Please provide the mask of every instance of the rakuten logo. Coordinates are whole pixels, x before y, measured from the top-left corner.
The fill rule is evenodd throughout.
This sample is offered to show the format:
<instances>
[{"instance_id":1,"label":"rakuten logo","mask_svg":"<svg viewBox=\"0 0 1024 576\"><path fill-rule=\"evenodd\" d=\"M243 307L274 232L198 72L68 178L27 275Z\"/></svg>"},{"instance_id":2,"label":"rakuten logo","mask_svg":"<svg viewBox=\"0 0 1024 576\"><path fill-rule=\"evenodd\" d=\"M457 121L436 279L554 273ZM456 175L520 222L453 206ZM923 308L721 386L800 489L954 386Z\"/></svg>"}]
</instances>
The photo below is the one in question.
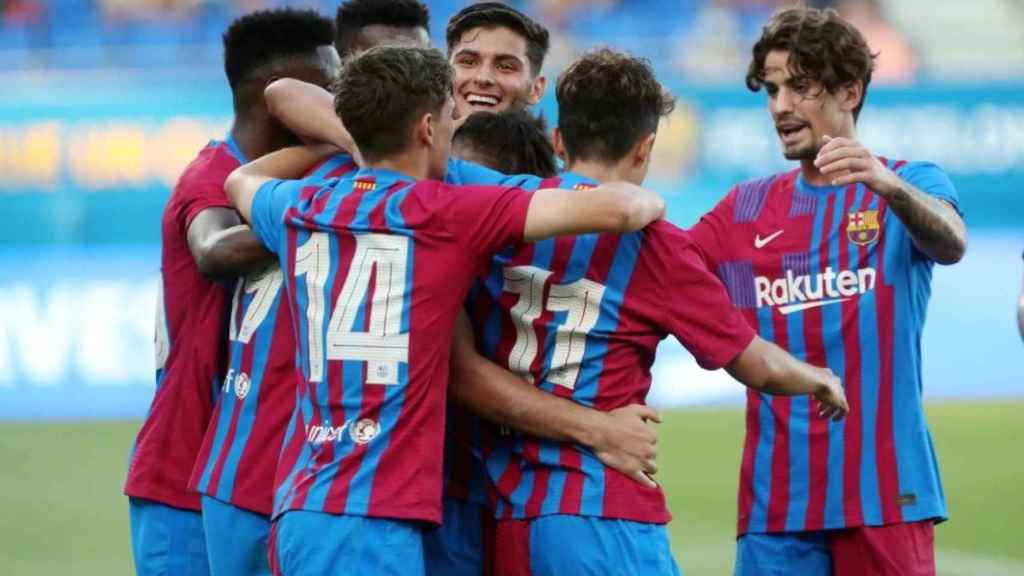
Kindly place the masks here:
<instances>
[{"instance_id":1,"label":"rakuten logo","mask_svg":"<svg viewBox=\"0 0 1024 576\"><path fill-rule=\"evenodd\" d=\"M777 306L780 313L785 314L842 302L855 296L867 293L875 288L877 273L873 267L859 269L855 271L843 270L836 274L831 267L827 267L823 273L812 275L796 275L788 270L785 277L772 280L762 275L754 278L757 307L768 306Z\"/></svg>"}]
</instances>

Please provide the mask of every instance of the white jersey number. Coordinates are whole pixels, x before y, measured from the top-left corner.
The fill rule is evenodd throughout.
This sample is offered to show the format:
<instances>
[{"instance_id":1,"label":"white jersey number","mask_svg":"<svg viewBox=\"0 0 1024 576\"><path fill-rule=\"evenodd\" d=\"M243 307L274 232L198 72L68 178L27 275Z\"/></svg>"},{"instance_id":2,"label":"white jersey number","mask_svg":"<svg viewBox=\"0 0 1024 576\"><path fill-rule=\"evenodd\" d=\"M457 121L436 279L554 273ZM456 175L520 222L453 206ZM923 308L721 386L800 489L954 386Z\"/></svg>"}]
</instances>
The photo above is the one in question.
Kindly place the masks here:
<instances>
[{"instance_id":1,"label":"white jersey number","mask_svg":"<svg viewBox=\"0 0 1024 576\"><path fill-rule=\"evenodd\" d=\"M276 263L263 270L248 276L242 281L237 282L231 308L229 339L243 343L248 343L256 330L265 319L280 291L283 281L283 277L279 267ZM255 294L246 309L240 328L236 325L237 309L245 294Z\"/></svg>"},{"instance_id":2,"label":"white jersey number","mask_svg":"<svg viewBox=\"0 0 1024 576\"><path fill-rule=\"evenodd\" d=\"M325 344L322 329L325 312L324 288L330 272L330 240L326 232L316 232L296 251L295 276L306 275L309 364L310 381L323 382L325 360L357 360L368 362L367 383L394 384L398 382L399 363L408 363L409 333L401 331L402 316L408 269L409 238L402 236L379 234L356 235L356 251L328 323ZM354 331L353 327L369 289L369 284L374 267L376 267L376 287L371 301L367 331Z\"/></svg>"},{"instance_id":3,"label":"white jersey number","mask_svg":"<svg viewBox=\"0 0 1024 576\"><path fill-rule=\"evenodd\" d=\"M566 312L565 321L557 327L550 369L546 379L555 384L570 389L574 389L584 355L587 336L595 326L600 316L600 306L605 290L605 286L586 279L581 279L569 284L552 286L547 301L547 310L553 312ZM504 290L519 295L519 299L509 312L516 329L516 340L509 358L510 369L528 380L533 380L529 369L537 355L539 346L533 323L543 312L544 284L552 272L531 266L507 267L504 272Z\"/></svg>"}]
</instances>

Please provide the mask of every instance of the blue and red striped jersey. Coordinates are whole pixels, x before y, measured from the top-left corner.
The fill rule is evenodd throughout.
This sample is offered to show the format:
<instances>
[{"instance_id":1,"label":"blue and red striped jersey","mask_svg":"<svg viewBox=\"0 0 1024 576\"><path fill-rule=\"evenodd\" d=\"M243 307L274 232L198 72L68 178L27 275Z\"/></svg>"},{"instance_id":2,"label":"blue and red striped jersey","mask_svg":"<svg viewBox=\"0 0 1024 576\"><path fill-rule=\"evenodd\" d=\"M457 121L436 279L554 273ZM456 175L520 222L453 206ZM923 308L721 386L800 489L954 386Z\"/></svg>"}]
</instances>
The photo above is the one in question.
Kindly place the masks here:
<instances>
[{"instance_id":1,"label":"blue and red striped jersey","mask_svg":"<svg viewBox=\"0 0 1024 576\"><path fill-rule=\"evenodd\" d=\"M650 370L658 343L671 333L708 369L723 367L748 346L755 335L684 231L662 220L628 235L598 234L563 237L510 247L495 255L488 270L471 290L468 306L481 353L546 391L602 411L644 402L651 383ZM497 518L527 518L550 514L572 514L665 524L671 518L661 488L648 488L605 466L588 448L571 443L542 440L516 432L496 433L479 445L497 496L495 511ZM580 202L586 202L586 191L595 183L568 172L541 185L579 190Z\"/></svg>"},{"instance_id":2,"label":"blue and red striped jersey","mask_svg":"<svg viewBox=\"0 0 1024 576\"><path fill-rule=\"evenodd\" d=\"M199 510L199 497L188 490L189 478L209 422L226 361L225 338L231 287L211 280L201 274L188 246L187 234L190 224L199 213L210 208L234 209L223 190L226 177L245 161L238 146L230 139L210 142L187 167L178 181L163 213L161 224L161 280L156 323L156 391L144 423L138 434L130 460L128 476L124 490L126 495L152 500L180 508Z\"/></svg>"},{"instance_id":3,"label":"blue and red striped jersey","mask_svg":"<svg viewBox=\"0 0 1024 576\"><path fill-rule=\"evenodd\" d=\"M266 515L272 512L274 476L284 435L295 404L295 396L301 376L297 370L295 337L280 268L276 263L237 282L230 310L228 341L229 357L222 393L213 409L213 415L193 470L190 486L192 490L248 510ZM311 181L332 182L358 168L349 155L338 155L313 168L307 177Z\"/></svg>"},{"instance_id":4,"label":"blue and red striped jersey","mask_svg":"<svg viewBox=\"0 0 1024 576\"><path fill-rule=\"evenodd\" d=\"M818 530L946 518L946 508L936 459L922 408L921 337L930 290L933 262L916 248L906 228L882 198L863 186L815 187L804 181L799 170L739 184L690 231L728 289L732 299L759 334L809 363L830 368L843 380L850 406L849 417L837 423L816 417L807 397L782 398L748 391L745 438L738 501L738 533ZM943 172L932 164L882 160L902 178L923 191L957 206L956 190Z\"/></svg>"},{"instance_id":5,"label":"blue and red striped jersey","mask_svg":"<svg viewBox=\"0 0 1024 576\"><path fill-rule=\"evenodd\" d=\"M499 248L522 239L531 194L515 188L453 186L434 181L417 182L389 170L360 170L333 182L271 181L260 188L253 202L252 228L263 243L278 256L294 321L302 376L297 403L286 432L277 474L274 515L299 510L440 522L441 516L441 461L450 340L455 319L472 280Z\"/></svg>"}]
</instances>

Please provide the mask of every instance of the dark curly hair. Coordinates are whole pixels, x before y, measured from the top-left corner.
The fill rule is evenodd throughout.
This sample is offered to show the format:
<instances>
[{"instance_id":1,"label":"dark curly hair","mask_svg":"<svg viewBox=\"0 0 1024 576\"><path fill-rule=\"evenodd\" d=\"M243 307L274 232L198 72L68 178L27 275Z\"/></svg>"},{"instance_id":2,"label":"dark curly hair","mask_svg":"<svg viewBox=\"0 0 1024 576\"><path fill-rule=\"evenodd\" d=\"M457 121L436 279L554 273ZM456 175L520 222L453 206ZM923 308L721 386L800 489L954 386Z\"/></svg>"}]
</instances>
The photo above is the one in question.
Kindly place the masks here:
<instances>
[{"instance_id":1,"label":"dark curly hair","mask_svg":"<svg viewBox=\"0 0 1024 576\"><path fill-rule=\"evenodd\" d=\"M648 60L608 48L602 48L587 53L568 66L557 81L556 91L559 113L558 125L570 162L581 160L595 160L603 162L615 162L622 159L639 140L656 131L661 118L670 114L675 108L675 99L657 80Z\"/></svg>"},{"instance_id":2,"label":"dark curly hair","mask_svg":"<svg viewBox=\"0 0 1024 576\"><path fill-rule=\"evenodd\" d=\"M798 79L817 81L830 93L834 93L841 87L854 82L862 82L863 88L862 98L853 112L856 121L864 102L871 78L876 55L872 54L862 34L834 10L795 7L776 12L763 29L761 37L753 46L752 57L746 76L746 85L752 91L757 92L762 88L765 79L764 70L766 57L771 51L780 50L789 52L789 64L792 74Z\"/></svg>"},{"instance_id":3,"label":"dark curly hair","mask_svg":"<svg viewBox=\"0 0 1024 576\"><path fill-rule=\"evenodd\" d=\"M452 92L452 80L451 69L443 54L437 49L381 46L373 48L349 61L343 68L334 89L336 111L365 158L371 161L392 155L403 150L407 145L412 124L425 113L439 114Z\"/></svg>"},{"instance_id":4,"label":"dark curly hair","mask_svg":"<svg viewBox=\"0 0 1024 576\"><path fill-rule=\"evenodd\" d=\"M375 25L399 28L422 28L429 31L429 8L420 0L347 0L338 7L335 20L336 28L335 46L340 56L345 57L351 54L358 41L362 28Z\"/></svg>"},{"instance_id":5,"label":"dark curly hair","mask_svg":"<svg viewBox=\"0 0 1024 576\"><path fill-rule=\"evenodd\" d=\"M450 18L446 31L446 40L449 53L461 40L467 31L477 28L489 29L502 27L507 28L519 35L526 41L526 52L531 68L531 74L534 78L539 75L549 49L549 33L546 28L521 12L501 2L479 2L466 7Z\"/></svg>"},{"instance_id":6,"label":"dark curly hair","mask_svg":"<svg viewBox=\"0 0 1024 576\"><path fill-rule=\"evenodd\" d=\"M318 47L331 45L334 33L334 27L331 21L314 11L284 8L252 12L233 21L223 35L225 73L233 90L246 80L272 62L293 56L315 55Z\"/></svg>"},{"instance_id":7,"label":"dark curly hair","mask_svg":"<svg viewBox=\"0 0 1024 576\"><path fill-rule=\"evenodd\" d=\"M468 147L473 151L475 159L495 170L508 174L530 174L542 177L552 177L558 172L552 143L546 135L547 127L543 117L535 116L524 110L507 110L500 113L482 111L471 114L453 135L453 147Z\"/></svg>"}]
</instances>

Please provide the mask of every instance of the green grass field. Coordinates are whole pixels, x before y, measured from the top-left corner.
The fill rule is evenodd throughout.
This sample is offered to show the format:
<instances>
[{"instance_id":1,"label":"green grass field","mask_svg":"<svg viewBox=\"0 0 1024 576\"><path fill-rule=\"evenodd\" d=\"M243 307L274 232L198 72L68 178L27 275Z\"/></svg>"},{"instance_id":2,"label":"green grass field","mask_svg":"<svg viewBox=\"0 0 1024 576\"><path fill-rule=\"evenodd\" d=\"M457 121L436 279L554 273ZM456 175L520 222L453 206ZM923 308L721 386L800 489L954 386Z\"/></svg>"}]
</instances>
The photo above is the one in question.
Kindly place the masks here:
<instances>
[{"instance_id":1,"label":"green grass field","mask_svg":"<svg viewBox=\"0 0 1024 576\"><path fill-rule=\"evenodd\" d=\"M126 500L121 494L127 452L138 425L137 421L113 423L50 424L0 423L0 463L0 573L20 576L63 575L83 576L131 574ZM933 404L927 410L940 458L952 520L936 529L939 574L993 576L1024 574L1024 547L1020 543L1020 525L1014 522L1024 514L1024 461L1018 439L1024 437L1023 402ZM696 409L667 412L659 433L661 474L675 519L670 528L677 560L688 576L731 574L737 472L742 438L742 413L735 409Z\"/></svg>"}]
</instances>

